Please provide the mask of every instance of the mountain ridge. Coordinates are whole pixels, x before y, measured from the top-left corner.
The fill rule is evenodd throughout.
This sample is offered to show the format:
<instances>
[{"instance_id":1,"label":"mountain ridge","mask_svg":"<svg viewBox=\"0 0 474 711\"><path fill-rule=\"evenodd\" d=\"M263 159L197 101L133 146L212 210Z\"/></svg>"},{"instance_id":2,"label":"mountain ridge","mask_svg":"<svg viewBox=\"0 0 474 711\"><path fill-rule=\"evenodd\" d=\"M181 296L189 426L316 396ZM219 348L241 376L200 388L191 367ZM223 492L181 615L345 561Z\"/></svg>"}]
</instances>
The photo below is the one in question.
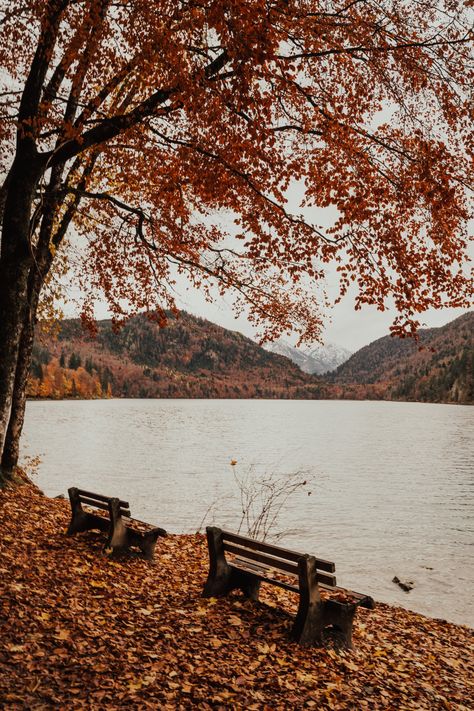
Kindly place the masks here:
<instances>
[{"instance_id":1,"label":"mountain ridge","mask_svg":"<svg viewBox=\"0 0 474 711\"><path fill-rule=\"evenodd\" d=\"M111 320L98 321L96 338L83 331L79 319L68 319L60 322L56 341L48 335L39 336L35 348L29 394L34 397L86 396L91 397L113 396L122 397L246 397L290 398L313 397L317 396L317 382L313 376L303 373L297 366L281 356L267 352L250 339L236 331L231 331L196 316L181 311L178 318L170 314L166 328L162 328L143 313L128 319L118 331L114 331ZM66 387L61 385L61 378L67 381Z\"/></svg>"},{"instance_id":2,"label":"mountain ridge","mask_svg":"<svg viewBox=\"0 0 474 711\"><path fill-rule=\"evenodd\" d=\"M297 399L373 399L470 404L474 402L474 312L470 312L442 327L420 330L418 341L385 336L360 349L334 371L323 377L307 374L286 357L265 349L236 331L232 331L182 311L178 318L171 316L164 330L143 314L130 318L116 334L110 320L99 321L97 339L84 332L78 319L69 319L60 323L58 338L39 334L34 350L28 393L30 397L58 398L69 397L254 398Z\"/></svg>"},{"instance_id":3,"label":"mountain ridge","mask_svg":"<svg viewBox=\"0 0 474 711\"><path fill-rule=\"evenodd\" d=\"M360 349L328 376L327 381L338 388L338 397L348 397L355 386L366 388L368 393L382 399L469 403L474 401L474 312L469 312L438 328L420 329L417 341L410 339L397 339L390 336L385 336Z\"/></svg>"}]
</instances>

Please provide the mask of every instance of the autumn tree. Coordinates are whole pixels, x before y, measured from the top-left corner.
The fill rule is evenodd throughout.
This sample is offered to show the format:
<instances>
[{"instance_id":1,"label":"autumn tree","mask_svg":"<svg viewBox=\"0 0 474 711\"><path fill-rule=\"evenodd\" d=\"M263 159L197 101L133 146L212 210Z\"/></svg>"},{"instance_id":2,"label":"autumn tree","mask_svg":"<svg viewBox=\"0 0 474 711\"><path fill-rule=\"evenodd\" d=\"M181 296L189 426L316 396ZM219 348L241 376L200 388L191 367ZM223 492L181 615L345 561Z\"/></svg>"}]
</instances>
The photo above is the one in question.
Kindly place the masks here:
<instances>
[{"instance_id":1,"label":"autumn tree","mask_svg":"<svg viewBox=\"0 0 474 711\"><path fill-rule=\"evenodd\" d=\"M3 482L9 479L16 460L36 313L41 291L72 235L84 236L78 271L86 295L84 314L90 315L95 294L105 294L116 317L124 316L124 308L153 310L164 324L166 308L173 307L173 281L180 271L210 296L210 285L236 293L236 310L247 304L250 318L263 327L262 335L269 338L291 328L310 340L320 335L326 269L337 267L342 295L353 281L357 287L356 305L395 303L394 333L404 334L416 327L416 315L430 307L467 305L473 286L466 268L469 170L473 147L468 104L473 80L468 0L379 0L252 0L187 2L163 0L0 0L1 124L0 132L2 169L0 283L0 446ZM301 214L289 209L289 190L302 193ZM317 211L329 207L334 219L323 228Z\"/></svg>"}]
</instances>

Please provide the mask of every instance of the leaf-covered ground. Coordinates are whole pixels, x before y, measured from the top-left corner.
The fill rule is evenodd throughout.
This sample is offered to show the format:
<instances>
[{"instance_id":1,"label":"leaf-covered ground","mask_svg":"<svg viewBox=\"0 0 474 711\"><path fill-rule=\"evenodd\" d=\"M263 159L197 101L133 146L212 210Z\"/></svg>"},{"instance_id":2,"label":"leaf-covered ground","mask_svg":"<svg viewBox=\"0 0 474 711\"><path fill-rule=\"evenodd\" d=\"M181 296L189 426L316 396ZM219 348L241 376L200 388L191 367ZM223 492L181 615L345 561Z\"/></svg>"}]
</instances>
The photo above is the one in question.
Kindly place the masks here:
<instances>
[{"instance_id":1,"label":"leaf-covered ground","mask_svg":"<svg viewBox=\"0 0 474 711\"><path fill-rule=\"evenodd\" d=\"M360 609L356 615L353 651L340 651L333 647L306 649L289 641L288 634L295 608L295 596L267 585L262 588L262 603L250 603L237 593L227 599L203 600L200 595L207 573L207 549L204 536L174 535L159 540L153 563L134 557L112 562L102 551L103 538L92 532L70 538L64 535L69 519L69 502L46 498L30 484L0 492L0 707L8 709L291 709L470 709L474 698L474 630L378 603L374 611Z\"/></svg>"}]
</instances>

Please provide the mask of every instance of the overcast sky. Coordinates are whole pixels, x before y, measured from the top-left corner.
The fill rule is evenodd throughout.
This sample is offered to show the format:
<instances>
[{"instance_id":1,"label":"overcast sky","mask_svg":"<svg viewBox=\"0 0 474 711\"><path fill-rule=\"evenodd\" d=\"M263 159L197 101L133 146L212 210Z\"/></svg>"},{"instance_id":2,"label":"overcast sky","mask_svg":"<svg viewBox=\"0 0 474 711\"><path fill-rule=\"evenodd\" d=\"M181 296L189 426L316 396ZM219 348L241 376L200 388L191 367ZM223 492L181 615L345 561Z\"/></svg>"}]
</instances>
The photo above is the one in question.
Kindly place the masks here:
<instances>
[{"instance_id":1,"label":"overcast sky","mask_svg":"<svg viewBox=\"0 0 474 711\"><path fill-rule=\"evenodd\" d=\"M390 326L395 316L393 312L378 312L374 307L367 307L355 312L352 299L348 298L329 312L324 337L325 342L330 342L354 351L383 336L388 335ZM190 313L201 316L232 330L237 330L250 337L255 338L255 329L242 317L236 320L228 303L221 299L212 304L207 304L199 294L188 292L181 301L180 306ZM429 311L424 316L418 319L428 327L437 327L445 324L466 312L462 309L445 309L440 311Z\"/></svg>"},{"instance_id":2,"label":"overcast sky","mask_svg":"<svg viewBox=\"0 0 474 711\"><path fill-rule=\"evenodd\" d=\"M330 311L326 312L324 342L333 343L353 352L377 339L389 334L389 329L396 315L392 309L380 313L376 308L365 306L361 311L354 311L354 292L349 294L335 307ZM250 325L244 315L236 320L231 307L231 297L223 298L217 295L213 303L208 303L197 289L186 288L187 281L178 277L176 299L178 307L192 314L203 317L228 329L239 331L248 337L256 339L256 329ZM320 209L300 207L303 191L298 184L294 184L287 193L288 201L287 207L295 214L303 214L306 220L322 229L330 225L336 217L336 211L330 208ZM465 313L466 309L445 309L438 311L432 310L418 317L422 327L439 327ZM338 294L338 286L335 270L328 266L328 275L327 288L332 298ZM226 232L231 234L236 229L231 214L220 216L219 220ZM100 319L109 317L105 304L98 304L96 310L96 318ZM64 310L67 317L78 315L70 304ZM474 261L474 244L470 256ZM474 222L471 222L471 233L474 232Z\"/></svg>"},{"instance_id":3,"label":"overcast sky","mask_svg":"<svg viewBox=\"0 0 474 711\"><path fill-rule=\"evenodd\" d=\"M331 311L327 312L326 327L323 340L346 348L352 352L389 333L389 328L395 316L394 312L386 311L382 313L371 307L365 307L360 311L355 311L352 299L349 296ZM256 331L243 315L237 320L232 312L230 300L219 297L212 303L206 302L202 294L195 290L182 287L177 301L178 307L192 314L203 317L228 329L238 331L251 338L256 339ZM462 309L445 309L440 311L430 311L418 319L428 327L439 327L467 312ZM109 317L106 305L98 303L95 316L100 319ZM64 308L65 316L72 317L77 315L72 302Z\"/></svg>"},{"instance_id":4,"label":"overcast sky","mask_svg":"<svg viewBox=\"0 0 474 711\"><path fill-rule=\"evenodd\" d=\"M324 342L337 344L353 352L377 339L389 334L389 329L396 315L394 310L379 311L374 307L365 306L359 311L354 311L354 293L348 294L336 307L326 312L325 329L323 336ZM196 316L200 316L231 330L238 331L251 338L256 339L256 331L244 316L236 319L231 307L231 297L223 298L217 295L213 304L206 302L202 294L195 289L186 287L187 281L178 277L176 299L178 307ZM443 309L438 311L432 310L417 317L420 323L428 328L442 326L465 313L467 309ZM329 210L318 211L318 224L322 226L331 222L335 213ZM338 293L335 271L328 269L328 289L333 296ZM96 315L98 319L107 318L109 314L105 304L97 304ZM289 202L294 212L300 212L298 203L302 193L295 192ZM71 303L64 310L66 316L77 316L77 311ZM314 224L317 224L313 215L307 213L305 217ZM232 232L228 215L224 226ZM470 256L474 259L474 248ZM291 342L291 338L285 338Z\"/></svg>"}]
</instances>

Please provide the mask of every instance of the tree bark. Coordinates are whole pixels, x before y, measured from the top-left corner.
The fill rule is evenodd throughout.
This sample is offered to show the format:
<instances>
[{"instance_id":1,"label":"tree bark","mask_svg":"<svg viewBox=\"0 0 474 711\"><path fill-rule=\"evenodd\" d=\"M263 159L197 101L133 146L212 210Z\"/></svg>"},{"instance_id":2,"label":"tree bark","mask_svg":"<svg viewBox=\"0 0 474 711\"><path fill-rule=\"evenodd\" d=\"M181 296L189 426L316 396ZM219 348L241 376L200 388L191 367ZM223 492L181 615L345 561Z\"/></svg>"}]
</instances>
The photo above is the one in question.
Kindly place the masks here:
<instances>
[{"instance_id":1,"label":"tree bark","mask_svg":"<svg viewBox=\"0 0 474 711\"><path fill-rule=\"evenodd\" d=\"M22 151L22 156L17 158L12 166L5 204L3 219L0 261L0 342L2 350L0 361L0 455L2 455L11 408L20 340L28 307L28 279L34 263L30 241L30 219L35 189L42 171L42 164L35 150ZM0 486L4 485L9 478L0 468Z\"/></svg>"},{"instance_id":2,"label":"tree bark","mask_svg":"<svg viewBox=\"0 0 474 711\"><path fill-rule=\"evenodd\" d=\"M19 347L26 307L26 298L27 266L15 271L7 281L0 269L0 282L4 281L0 288L0 343L2 343L2 356L0 362L0 453L2 453L11 409ZM0 466L0 486L5 483L6 476Z\"/></svg>"},{"instance_id":3,"label":"tree bark","mask_svg":"<svg viewBox=\"0 0 474 711\"><path fill-rule=\"evenodd\" d=\"M27 303L19 346L9 420L0 465L4 479L11 480L14 476L14 470L17 465L19 456L19 444L24 422L27 395L26 394L28 378L30 371L37 319L37 312L40 295L44 282L51 268L53 257L50 247L56 204L50 195L45 197L45 210L35 255L34 264L30 270L28 282ZM56 183L61 175L59 170L53 171L52 182L52 188L57 187Z\"/></svg>"},{"instance_id":4,"label":"tree bark","mask_svg":"<svg viewBox=\"0 0 474 711\"><path fill-rule=\"evenodd\" d=\"M4 478L11 480L14 475L14 470L18 463L19 453L19 444L24 422L27 394L27 383L31 365L35 331L36 317L39 295L38 287L30 298L30 303L26 311L19 347L9 420L0 465Z\"/></svg>"},{"instance_id":5,"label":"tree bark","mask_svg":"<svg viewBox=\"0 0 474 711\"><path fill-rule=\"evenodd\" d=\"M80 195L70 204L54 232L54 217L60 200L58 192L62 174L62 168L58 166L53 168L48 190L43 199L43 214L34 256L29 271L23 322L18 348L11 399L10 412L3 447L0 445L0 488L14 478L14 470L18 462L19 450L19 443L23 427L26 402L26 387L31 364L38 305L42 287L54 261L54 252L51 247L59 247L65 235L80 201ZM99 154L95 153L87 164L78 186L84 188ZM3 304L0 300L0 313Z\"/></svg>"}]
</instances>

